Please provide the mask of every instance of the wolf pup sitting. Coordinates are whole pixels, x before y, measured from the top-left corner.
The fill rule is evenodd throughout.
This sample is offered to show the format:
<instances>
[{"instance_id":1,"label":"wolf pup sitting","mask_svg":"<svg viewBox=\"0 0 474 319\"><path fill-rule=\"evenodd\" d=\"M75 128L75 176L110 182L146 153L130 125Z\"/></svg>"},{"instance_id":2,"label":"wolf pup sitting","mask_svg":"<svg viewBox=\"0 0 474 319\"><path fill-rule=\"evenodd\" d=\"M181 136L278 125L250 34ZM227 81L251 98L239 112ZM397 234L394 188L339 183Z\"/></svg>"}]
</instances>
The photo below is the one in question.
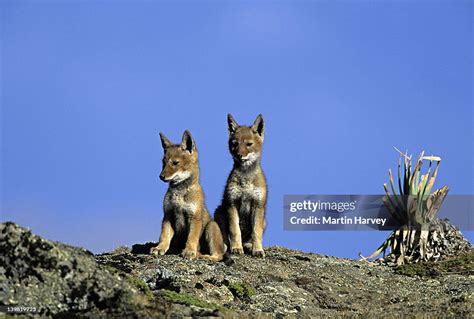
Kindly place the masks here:
<instances>
[{"instance_id":1,"label":"wolf pup sitting","mask_svg":"<svg viewBox=\"0 0 474 319\"><path fill-rule=\"evenodd\" d=\"M170 185L164 199L164 215L159 243L156 247L151 249L151 254L162 255L169 251L175 253L181 252L182 256L189 259L198 258L219 261L224 259L225 247L221 232L216 222L212 221L204 202L204 194L199 181L198 154L195 143L190 133L186 130L183 135L181 144L175 145L160 132L161 143L164 149L163 168L159 178Z\"/></svg>"},{"instance_id":2,"label":"wolf pup sitting","mask_svg":"<svg viewBox=\"0 0 474 319\"><path fill-rule=\"evenodd\" d=\"M265 210L267 195L267 185L260 164L260 160L264 136L264 120L259 114L251 127L241 126L235 121L232 115L228 114L229 149L234 161L233 168L227 180L222 203L215 212L215 219L221 229L225 242L233 254L243 254L243 246L251 252L253 256L264 257L265 253L262 246L262 239L265 226Z\"/></svg>"}]
</instances>

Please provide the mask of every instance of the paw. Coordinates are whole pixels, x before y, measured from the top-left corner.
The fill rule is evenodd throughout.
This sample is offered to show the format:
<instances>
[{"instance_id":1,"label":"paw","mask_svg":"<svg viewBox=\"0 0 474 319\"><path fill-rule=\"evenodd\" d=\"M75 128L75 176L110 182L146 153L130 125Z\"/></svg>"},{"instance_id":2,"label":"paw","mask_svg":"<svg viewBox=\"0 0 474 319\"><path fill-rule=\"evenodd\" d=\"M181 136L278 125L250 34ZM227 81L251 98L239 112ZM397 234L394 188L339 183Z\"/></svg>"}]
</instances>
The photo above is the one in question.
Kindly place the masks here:
<instances>
[{"instance_id":1,"label":"paw","mask_svg":"<svg viewBox=\"0 0 474 319\"><path fill-rule=\"evenodd\" d=\"M233 254L241 255L244 254L243 248L232 248L231 251L232 255Z\"/></svg>"},{"instance_id":2,"label":"paw","mask_svg":"<svg viewBox=\"0 0 474 319\"><path fill-rule=\"evenodd\" d=\"M167 252L168 248L166 248L160 245L159 245L152 248L151 247L150 254L155 255L163 255Z\"/></svg>"},{"instance_id":3,"label":"paw","mask_svg":"<svg viewBox=\"0 0 474 319\"><path fill-rule=\"evenodd\" d=\"M252 250L252 256L256 257L260 257L261 258L265 257L265 253L263 249L261 250Z\"/></svg>"},{"instance_id":4,"label":"paw","mask_svg":"<svg viewBox=\"0 0 474 319\"><path fill-rule=\"evenodd\" d=\"M188 249L184 249L181 254L181 256L187 259L196 259L197 255L197 251Z\"/></svg>"},{"instance_id":5,"label":"paw","mask_svg":"<svg viewBox=\"0 0 474 319\"><path fill-rule=\"evenodd\" d=\"M243 244L244 250L247 253L251 253L253 249L253 244L250 242L246 242Z\"/></svg>"}]
</instances>

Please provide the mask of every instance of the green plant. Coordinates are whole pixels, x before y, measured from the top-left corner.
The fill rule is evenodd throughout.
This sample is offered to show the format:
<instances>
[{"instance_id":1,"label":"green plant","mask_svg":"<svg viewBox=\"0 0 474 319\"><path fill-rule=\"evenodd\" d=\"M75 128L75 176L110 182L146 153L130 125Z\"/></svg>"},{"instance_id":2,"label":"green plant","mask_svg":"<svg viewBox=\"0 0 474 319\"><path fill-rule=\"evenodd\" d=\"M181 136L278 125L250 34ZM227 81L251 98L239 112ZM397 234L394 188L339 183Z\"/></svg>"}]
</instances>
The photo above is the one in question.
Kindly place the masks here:
<instances>
[{"instance_id":1,"label":"green plant","mask_svg":"<svg viewBox=\"0 0 474 319\"><path fill-rule=\"evenodd\" d=\"M126 280L142 294L147 298L152 301L154 298L153 294L151 290L147 284L142 280L136 277L126 273L121 270L116 268L116 267L108 265L106 265L105 268L107 270L112 274L117 275L123 278Z\"/></svg>"},{"instance_id":2,"label":"green plant","mask_svg":"<svg viewBox=\"0 0 474 319\"><path fill-rule=\"evenodd\" d=\"M255 295L255 289L249 285L246 284L242 282L233 282L228 285L228 289L230 290L232 294L240 299L249 298L254 295Z\"/></svg>"},{"instance_id":3,"label":"green plant","mask_svg":"<svg viewBox=\"0 0 474 319\"><path fill-rule=\"evenodd\" d=\"M392 232L380 247L372 254L368 257L361 257L364 259L370 259L375 257L390 248L390 255L398 265L408 262L414 262L427 260L431 257L429 244L430 228L430 224L435 220L436 215L448 192L449 188L446 186L431 192L437 176L441 158L436 156L424 156L424 151L422 151L417 160L414 168L412 168L412 156L402 152L395 148L400 154L398 165L398 194L393 178L391 170L389 168L389 183L392 194L390 194L389 186L385 182L384 187L386 195L383 200L385 205L394 218L399 222L400 227ZM424 161L429 161L428 171L424 175L421 170ZM403 158L403 176L401 170L401 162ZM433 163L436 163L433 170Z\"/></svg>"},{"instance_id":4,"label":"green plant","mask_svg":"<svg viewBox=\"0 0 474 319\"><path fill-rule=\"evenodd\" d=\"M202 300L189 294L183 293L179 293L169 290L161 289L160 291L164 297L168 300L172 302L177 303L208 309L221 311L225 311L225 308L219 305Z\"/></svg>"}]
</instances>

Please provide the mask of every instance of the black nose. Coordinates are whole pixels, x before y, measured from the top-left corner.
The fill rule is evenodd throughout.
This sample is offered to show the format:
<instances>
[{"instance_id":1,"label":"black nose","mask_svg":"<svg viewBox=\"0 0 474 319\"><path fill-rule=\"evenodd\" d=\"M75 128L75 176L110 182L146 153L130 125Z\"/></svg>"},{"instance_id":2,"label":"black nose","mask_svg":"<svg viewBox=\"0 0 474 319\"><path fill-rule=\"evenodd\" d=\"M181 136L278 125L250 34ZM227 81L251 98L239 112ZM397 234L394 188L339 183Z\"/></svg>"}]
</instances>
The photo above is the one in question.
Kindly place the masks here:
<instances>
[{"instance_id":1,"label":"black nose","mask_svg":"<svg viewBox=\"0 0 474 319\"><path fill-rule=\"evenodd\" d=\"M159 177L162 181L165 181L165 177L164 174L160 174Z\"/></svg>"}]
</instances>

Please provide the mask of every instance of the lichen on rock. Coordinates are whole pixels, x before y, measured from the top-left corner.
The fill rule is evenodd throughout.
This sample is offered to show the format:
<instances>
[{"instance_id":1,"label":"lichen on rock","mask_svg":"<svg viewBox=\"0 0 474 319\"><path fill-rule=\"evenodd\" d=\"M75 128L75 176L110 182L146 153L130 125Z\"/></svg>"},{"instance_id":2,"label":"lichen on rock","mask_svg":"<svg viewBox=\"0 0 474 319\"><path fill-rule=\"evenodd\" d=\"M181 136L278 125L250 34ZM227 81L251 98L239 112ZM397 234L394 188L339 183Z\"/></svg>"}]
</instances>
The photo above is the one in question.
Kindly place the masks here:
<instances>
[{"instance_id":1,"label":"lichen on rock","mask_svg":"<svg viewBox=\"0 0 474 319\"><path fill-rule=\"evenodd\" d=\"M331 257L279 247L266 248L266 258L254 258L250 256L232 256L235 264L229 265L201 260L187 260L177 255L153 256L123 247L112 252L94 256L89 251L44 239L13 223L2 223L0 227L0 305L37 306L40 316L121 317L198 317L203 316L234 317L338 317L345 316L378 317L384 314L415 317L420 316L472 317L474 287L472 283L474 250L470 249L459 255L453 256L438 264L417 264L416 269L390 267L384 264Z\"/></svg>"}]
</instances>

